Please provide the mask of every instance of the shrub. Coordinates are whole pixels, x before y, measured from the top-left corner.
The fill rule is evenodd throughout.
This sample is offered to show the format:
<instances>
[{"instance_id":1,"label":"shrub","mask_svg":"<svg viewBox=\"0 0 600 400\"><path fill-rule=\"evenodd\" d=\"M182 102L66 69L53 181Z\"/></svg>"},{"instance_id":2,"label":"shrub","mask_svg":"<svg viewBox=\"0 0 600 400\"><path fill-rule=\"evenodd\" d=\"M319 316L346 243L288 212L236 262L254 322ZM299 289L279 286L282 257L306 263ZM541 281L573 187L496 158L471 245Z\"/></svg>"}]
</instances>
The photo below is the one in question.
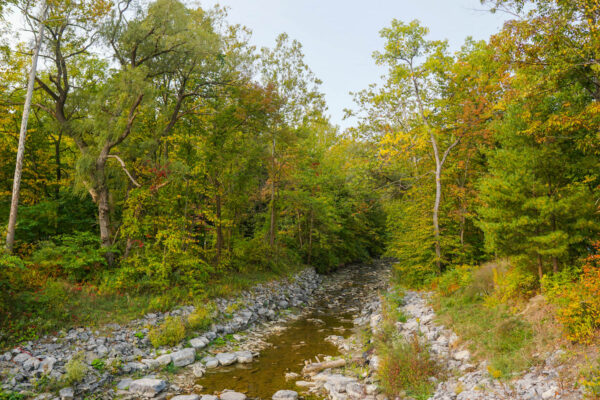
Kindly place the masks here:
<instances>
[{"instance_id":1,"label":"shrub","mask_svg":"<svg viewBox=\"0 0 600 400\"><path fill-rule=\"evenodd\" d=\"M493 269L494 285L494 290L492 294L486 298L487 305L495 305L504 303L511 301L526 299L532 296L538 285L538 278L533 274L518 267L513 266L504 271L497 269Z\"/></svg>"},{"instance_id":2,"label":"shrub","mask_svg":"<svg viewBox=\"0 0 600 400\"><path fill-rule=\"evenodd\" d=\"M47 241L42 243L38 249L34 251L31 257L32 262L39 268L46 270L49 275L59 276L63 276L75 282L88 281L93 277L98 276L107 265L105 255L107 250L100 247L100 243L97 234L89 232L78 232L71 235L64 235L56 237L53 241Z\"/></svg>"},{"instance_id":3,"label":"shrub","mask_svg":"<svg viewBox=\"0 0 600 400\"><path fill-rule=\"evenodd\" d=\"M439 367L430 354L428 347L418 339L416 335L408 340L401 338L397 338L390 343L380 342L377 346L377 351L381 358L380 366L378 371L384 391L391 396L396 396L403 392L410 396L418 398L427 398L433 392L433 385L429 378L437 376L439 372Z\"/></svg>"},{"instance_id":4,"label":"shrub","mask_svg":"<svg viewBox=\"0 0 600 400\"><path fill-rule=\"evenodd\" d=\"M600 399L600 358L597 358L595 365L587 366L582 372L580 382L585 391L586 398L593 399Z\"/></svg>"},{"instance_id":5,"label":"shrub","mask_svg":"<svg viewBox=\"0 0 600 400\"><path fill-rule=\"evenodd\" d=\"M432 286L437 289L438 293L443 296L450 296L458 290L466 287L471 284L473 279L472 273L473 267L468 265L460 265L448 270L441 276L435 279L434 280Z\"/></svg>"},{"instance_id":6,"label":"shrub","mask_svg":"<svg viewBox=\"0 0 600 400\"><path fill-rule=\"evenodd\" d=\"M153 346L157 348L163 346L174 346L181 342L185 337L186 333L185 326L181 318L175 317L167 317L161 325L150 330L148 337Z\"/></svg>"},{"instance_id":7,"label":"shrub","mask_svg":"<svg viewBox=\"0 0 600 400\"><path fill-rule=\"evenodd\" d=\"M600 255L592 255L586 261L581 274L577 277L579 271L566 269L556 274L545 276L542 281L542 289L544 294L549 301L557 305L557 319L562 324L568 339L577 342L589 342L594 336L595 332L600 326Z\"/></svg>"},{"instance_id":8,"label":"shrub","mask_svg":"<svg viewBox=\"0 0 600 400\"><path fill-rule=\"evenodd\" d=\"M394 276L396 281L401 285L413 288L421 288L431 283L436 276L436 270L432 267L421 265L409 265L401 263L396 263L393 267Z\"/></svg>"},{"instance_id":9,"label":"shrub","mask_svg":"<svg viewBox=\"0 0 600 400\"><path fill-rule=\"evenodd\" d=\"M187 326L192 330L196 330L200 331L209 328L212 322L212 311L213 307L209 304L203 307L196 306L195 311L187 317Z\"/></svg>"},{"instance_id":10,"label":"shrub","mask_svg":"<svg viewBox=\"0 0 600 400\"><path fill-rule=\"evenodd\" d=\"M65 367L66 374L65 375L65 381L70 384L78 383L83 380L87 371L87 366L83 362L80 355L76 355L68 361Z\"/></svg>"}]
</instances>

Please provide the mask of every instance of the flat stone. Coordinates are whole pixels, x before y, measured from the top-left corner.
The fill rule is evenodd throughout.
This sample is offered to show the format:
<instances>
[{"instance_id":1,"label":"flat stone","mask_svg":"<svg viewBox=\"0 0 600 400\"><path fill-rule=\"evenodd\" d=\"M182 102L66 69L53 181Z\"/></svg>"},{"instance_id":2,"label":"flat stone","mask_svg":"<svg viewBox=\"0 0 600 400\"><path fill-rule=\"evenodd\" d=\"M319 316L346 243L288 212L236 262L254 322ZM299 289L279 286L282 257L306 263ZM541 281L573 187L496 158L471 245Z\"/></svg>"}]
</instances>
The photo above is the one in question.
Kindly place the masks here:
<instances>
[{"instance_id":1,"label":"flat stone","mask_svg":"<svg viewBox=\"0 0 600 400\"><path fill-rule=\"evenodd\" d=\"M253 360L253 356L251 352L249 351L239 351L234 354L236 355L238 364L239 363L251 363Z\"/></svg>"},{"instance_id":2,"label":"flat stone","mask_svg":"<svg viewBox=\"0 0 600 400\"><path fill-rule=\"evenodd\" d=\"M127 390L130 386L133 381L134 380L130 378L127 378L120 380L116 387L117 389L122 390Z\"/></svg>"},{"instance_id":3,"label":"flat stone","mask_svg":"<svg viewBox=\"0 0 600 400\"><path fill-rule=\"evenodd\" d=\"M279 390L272 396L272 400L296 400L298 397L298 393L294 391L290 390Z\"/></svg>"},{"instance_id":4,"label":"flat stone","mask_svg":"<svg viewBox=\"0 0 600 400\"><path fill-rule=\"evenodd\" d=\"M41 373L47 374L51 372L56 361L56 358L49 356L51 357L47 357L43 360L41 362L39 365L39 370L43 372Z\"/></svg>"},{"instance_id":5,"label":"flat stone","mask_svg":"<svg viewBox=\"0 0 600 400\"><path fill-rule=\"evenodd\" d=\"M171 354L171 358L173 363L175 367L182 367L194 363L195 359L195 350L192 348L186 348Z\"/></svg>"},{"instance_id":6,"label":"flat stone","mask_svg":"<svg viewBox=\"0 0 600 400\"><path fill-rule=\"evenodd\" d=\"M300 380L295 382L296 386L303 387L301 388L313 387L317 384L316 383L308 381L304 381Z\"/></svg>"},{"instance_id":7,"label":"flat stone","mask_svg":"<svg viewBox=\"0 0 600 400\"><path fill-rule=\"evenodd\" d=\"M462 350L464 351L460 351L453 354L453 358L458 361L466 361L470 358L470 354L468 350Z\"/></svg>"},{"instance_id":8,"label":"flat stone","mask_svg":"<svg viewBox=\"0 0 600 400\"><path fill-rule=\"evenodd\" d=\"M167 382L163 380L150 378L143 378L131 382L129 387L129 391L136 394L148 397L153 397L155 396L166 388Z\"/></svg>"},{"instance_id":9,"label":"flat stone","mask_svg":"<svg viewBox=\"0 0 600 400\"><path fill-rule=\"evenodd\" d=\"M32 358L29 354L25 353L20 353L14 357L12 361L18 364L21 364Z\"/></svg>"},{"instance_id":10,"label":"flat stone","mask_svg":"<svg viewBox=\"0 0 600 400\"><path fill-rule=\"evenodd\" d=\"M231 365L237 362L237 357L235 354L229 353L219 353L215 355L216 359L219 361L220 365L226 366Z\"/></svg>"},{"instance_id":11,"label":"flat stone","mask_svg":"<svg viewBox=\"0 0 600 400\"><path fill-rule=\"evenodd\" d=\"M233 391L226 391L222 393L219 395L220 400L246 400L247 396L245 394Z\"/></svg>"},{"instance_id":12,"label":"flat stone","mask_svg":"<svg viewBox=\"0 0 600 400\"><path fill-rule=\"evenodd\" d=\"M70 387L65 387L67 388L64 388L59 391L59 395L61 400L73 400L74 398L74 389Z\"/></svg>"},{"instance_id":13,"label":"flat stone","mask_svg":"<svg viewBox=\"0 0 600 400\"><path fill-rule=\"evenodd\" d=\"M195 349L201 349L205 347L206 347L207 343L206 342L203 338L192 338L194 339L190 339L189 344Z\"/></svg>"},{"instance_id":14,"label":"flat stone","mask_svg":"<svg viewBox=\"0 0 600 400\"><path fill-rule=\"evenodd\" d=\"M188 395L180 395L172 397L171 400L199 400L200 398L200 396L195 394L192 394Z\"/></svg>"},{"instance_id":15,"label":"flat stone","mask_svg":"<svg viewBox=\"0 0 600 400\"><path fill-rule=\"evenodd\" d=\"M219 360L216 358L211 356L207 356L202 359L202 361L205 365L206 368L209 369L215 368L219 366Z\"/></svg>"},{"instance_id":16,"label":"flat stone","mask_svg":"<svg viewBox=\"0 0 600 400\"><path fill-rule=\"evenodd\" d=\"M155 360L159 365L164 366L168 365L172 360L172 358L170 354L165 354L156 358Z\"/></svg>"},{"instance_id":17,"label":"flat stone","mask_svg":"<svg viewBox=\"0 0 600 400\"><path fill-rule=\"evenodd\" d=\"M219 398L217 396L213 395L202 395L201 399L199 400L219 400Z\"/></svg>"}]
</instances>

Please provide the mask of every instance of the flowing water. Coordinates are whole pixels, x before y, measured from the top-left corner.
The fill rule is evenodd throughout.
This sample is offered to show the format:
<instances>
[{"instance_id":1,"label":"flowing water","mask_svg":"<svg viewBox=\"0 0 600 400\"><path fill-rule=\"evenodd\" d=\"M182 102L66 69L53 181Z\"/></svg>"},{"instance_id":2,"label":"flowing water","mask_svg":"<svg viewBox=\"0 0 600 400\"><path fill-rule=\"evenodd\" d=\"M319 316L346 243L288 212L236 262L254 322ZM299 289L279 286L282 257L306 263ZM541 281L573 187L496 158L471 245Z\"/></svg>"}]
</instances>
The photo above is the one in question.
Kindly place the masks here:
<instances>
[{"instance_id":1,"label":"flowing water","mask_svg":"<svg viewBox=\"0 0 600 400\"><path fill-rule=\"evenodd\" d=\"M316 356L323 360L323 356L339 354L338 348L323 339L331 335L337 335L347 337L352 333L354 316L358 313L362 298L370 291L374 290L380 271L375 270L373 266L352 266L344 269L325 278L322 288L316 294L317 300L299 317L284 323L281 330L264 338L270 345L261 351L259 356L250 364L242 364L210 370L195 382L204 387L201 393L214 393L229 389L244 393L251 398L269 399L277 390L286 389L298 390L293 380L286 381L285 372L292 372L300 374L306 360L314 361Z\"/></svg>"}]
</instances>

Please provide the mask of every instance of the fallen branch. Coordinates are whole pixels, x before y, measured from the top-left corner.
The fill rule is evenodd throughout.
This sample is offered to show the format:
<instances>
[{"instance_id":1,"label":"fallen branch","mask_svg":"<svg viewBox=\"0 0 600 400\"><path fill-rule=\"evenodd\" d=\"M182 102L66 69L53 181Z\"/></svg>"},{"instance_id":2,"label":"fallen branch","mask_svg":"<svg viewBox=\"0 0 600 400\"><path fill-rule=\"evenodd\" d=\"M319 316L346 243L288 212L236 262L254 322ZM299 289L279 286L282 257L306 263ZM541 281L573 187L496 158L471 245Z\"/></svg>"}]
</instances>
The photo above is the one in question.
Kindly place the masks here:
<instances>
[{"instance_id":1,"label":"fallen branch","mask_svg":"<svg viewBox=\"0 0 600 400\"><path fill-rule=\"evenodd\" d=\"M346 365L346 359L338 359L336 360L328 361L324 362L309 364L303 368L303 373L306 374L317 372L330 368L337 368L342 367Z\"/></svg>"}]
</instances>

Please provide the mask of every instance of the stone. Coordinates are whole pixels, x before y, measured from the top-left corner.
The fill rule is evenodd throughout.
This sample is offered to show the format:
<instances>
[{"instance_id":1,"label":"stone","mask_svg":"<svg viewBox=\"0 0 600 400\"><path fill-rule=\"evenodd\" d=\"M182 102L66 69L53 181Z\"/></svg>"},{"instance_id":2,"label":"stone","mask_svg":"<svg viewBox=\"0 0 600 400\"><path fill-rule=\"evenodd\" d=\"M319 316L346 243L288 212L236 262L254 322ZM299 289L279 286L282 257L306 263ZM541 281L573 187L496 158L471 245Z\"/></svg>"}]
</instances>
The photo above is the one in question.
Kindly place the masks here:
<instances>
[{"instance_id":1,"label":"stone","mask_svg":"<svg viewBox=\"0 0 600 400\"><path fill-rule=\"evenodd\" d=\"M542 399L545 400L553 398L557 398L556 395L557 397L558 388L554 386L543 393L542 394Z\"/></svg>"},{"instance_id":2,"label":"stone","mask_svg":"<svg viewBox=\"0 0 600 400\"><path fill-rule=\"evenodd\" d=\"M61 389L59 392L59 396L61 400L73 400L74 398L74 389L70 387L68 387Z\"/></svg>"},{"instance_id":3,"label":"stone","mask_svg":"<svg viewBox=\"0 0 600 400\"><path fill-rule=\"evenodd\" d=\"M134 380L130 378L126 378L121 380L120 380L116 387L119 390L127 390L130 386L133 381Z\"/></svg>"},{"instance_id":4,"label":"stone","mask_svg":"<svg viewBox=\"0 0 600 400\"><path fill-rule=\"evenodd\" d=\"M222 393L219 395L220 400L246 400L246 398L247 398L245 394L233 391L226 391Z\"/></svg>"},{"instance_id":5,"label":"stone","mask_svg":"<svg viewBox=\"0 0 600 400\"><path fill-rule=\"evenodd\" d=\"M23 369L27 371L32 371L38 368L41 362L37 358L31 357L23 363Z\"/></svg>"},{"instance_id":6,"label":"stone","mask_svg":"<svg viewBox=\"0 0 600 400\"><path fill-rule=\"evenodd\" d=\"M298 393L294 391L290 390L279 390L272 396L272 400L296 400L298 397Z\"/></svg>"},{"instance_id":7,"label":"stone","mask_svg":"<svg viewBox=\"0 0 600 400\"><path fill-rule=\"evenodd\" d=\"M31 358L32 358L29 354L25 353L19 353L14 357L12 361L18 364L22 364Z\"/></svg>"},{"instance_id":8,"label":"stone","mask_svg":"<svg viewBox=\"0 0 600 400\"><path fill-rule=\"evenodd\" d=\"M42 360L39 365L39 370L43 372L42 373L46 374L50 373L53 369L53 367L56 362L56 358L49 356Z\"/></svg>"},{"instance_id":9,"label":"stone","mask_svg":"<svg viewBox=\"0 0 600 400\"><path fill-rule=\"evenodd\" d=\"M218 360L220 365L226 366L231 365L237 362L237 357L235 354L229 353L219 353L215 355L216 359Z\"/></svg>"},{"instance_id":10,"label":"stone","mask_svg":"<svg viewBox=\"0 0 600 400\"><path fill-rule=\"evenodd\" d=\"M464 351L459 351L453 354L453 359L457 360L458 361L465 361L469 360L470 356L470 354L468 350L462 350Z\"/></svg>"},{"instance_id":11,"label":"stone","mask_svg":"<svg viewBox=\"0 0 600 400\"><path fill-rule=\"evenodd\" d=\"M219 400L219 398L217 396L213 395L201 395L203 396L199 399L202 400Z\"/></svg>"},{"instance_id":12,"label":"stone","mask_svg":"<svg viewBox=\"0 0 600 400\"><path fill-rule=\"evenodd\" d=\"M165 389L167 385L167 382L163 380L151 378L143 378L131 382L129 388L129 392L139 395L149 397L153 397Z\"/></svg>"},{"instance_id":13,"label":"stone","mask_svg":"<svg viewBox=\"0 0 600 400\"><path fill-rule=\"evenodd\" d=\"M172 358L170 354L165 354L156 358L155 361L161 366L165 366L169 364L172 360Z\"/></svg>"},{"instance_id":14,"label":"stone","mask_svg":"<svg viewBox=\"0 0 600 400\"><path fill-rule=\"evenodd\" d=\"M199 362L196 363L192 365L192 371L193 375L197 378L201 378L204 374L205 373L205 369L203 364Z\"/></svg>"},{"instance_id":15,"label":"stone","mask_svg":"<svg viewBox=\"0 0 600 400\"><path fill-rule=\"evenodd\" d=\"M249 351L239 351L235 353L235 354L237 358L237 362L240 363L251 363L253 360L253 356L251 352Z\"/></svg>"},{"instance_id":16,"label":"stone","mask_svg":"<svg viewBox=\"0 0 600 400\"><path fill-rule=\"evenodd\" d=\"M171 358L174 366L178 367L182 367L191 364L195 361L195 350L192 348L186 348L171 354Z\"/></svg>"},{"instance_id":17,"label":"stone","mask_svg":"<svg viewBox=\"0 0 600 400\"><path fill-rule=\"evenodd\" d=\"M297 373L293 372L287 372L289 373L285 373L285 379L287 380L291 380L299 378L301 376Z\"/></svg>"},{"instance_id":18,"label":"stone","mask_svg":"<svg viewBox=\"0 0 600 400\"><path fill-rule=\"evenodd\" d=\"M205 365L206 368L209 369L215 368L219 366L219 360L216 358L211 356L207 356L202 359L202 361Z\"/></svg>"},{"instance_id":19,"label":"stone","mask_svg":"<svg viewBox=\"0 0 600 400\"><path fill-rule=\"evenodd\" d=\"M365 394L365 389L364 385L357 383L351 382L353 383L349 383L346 387L346 392L350 397L355 398L362 398Z\"/></svg>"},{"instance_id":20,"label":"stone","mask_svg":"<svg viewBox=\"0 0 600 400\"><path fill-rule=\"evenodd\" d=\"M180 395L172 397L171 400L199 400L200 398L200 396L195 394L192 394L188 395Z\"/></svg>"},{"instance_id":21,"label":"stone","mask_svg":"<svg viewBox=\"0 0 600 400\"><path fill-rule=\"evenodd\" d=\"M195 349L201 349L205 347L206 347L207 343L203 338L197 337L199 338L194 338L189 340L190 345Z\"/></svg>"}]
</instances>

